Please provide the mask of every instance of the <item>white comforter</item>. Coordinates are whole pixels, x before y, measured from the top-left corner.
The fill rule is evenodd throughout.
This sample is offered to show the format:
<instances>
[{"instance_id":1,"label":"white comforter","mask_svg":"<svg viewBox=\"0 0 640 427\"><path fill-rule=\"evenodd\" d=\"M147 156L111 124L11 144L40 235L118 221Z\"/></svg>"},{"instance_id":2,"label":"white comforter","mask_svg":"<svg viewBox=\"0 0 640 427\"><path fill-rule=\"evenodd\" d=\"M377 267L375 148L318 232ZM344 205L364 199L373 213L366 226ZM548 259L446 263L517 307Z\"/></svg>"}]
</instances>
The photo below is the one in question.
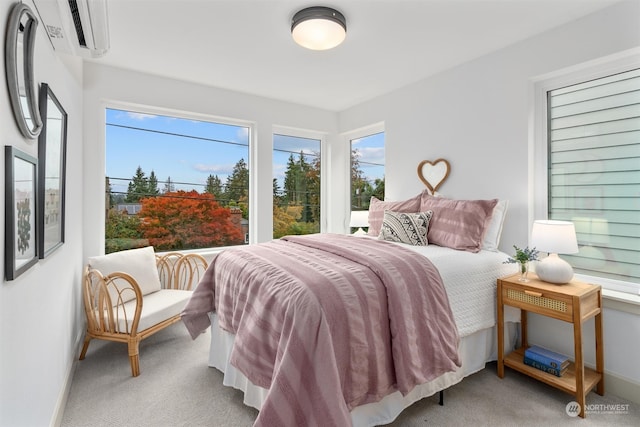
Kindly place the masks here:
<instances>
[{"instance_id":1,"label":"white comforter","mask_svg":"<svg viewBox=\"0 0 640 427\"><path fill-rule=\"evenodd\" d=\"M460 338L478 331L495 325L496 313L496 279L516 272L515 264L502 264L509 256L502 252L481 251L477 253L472 253L434 245L422 246L413 246L397 243L404 247L420 253L429 258L439 271L445 285ZM518 310L506 312L507 321L519 321ZM489 311L486 307L492 307Z\"/></svg>"}]
</instances>

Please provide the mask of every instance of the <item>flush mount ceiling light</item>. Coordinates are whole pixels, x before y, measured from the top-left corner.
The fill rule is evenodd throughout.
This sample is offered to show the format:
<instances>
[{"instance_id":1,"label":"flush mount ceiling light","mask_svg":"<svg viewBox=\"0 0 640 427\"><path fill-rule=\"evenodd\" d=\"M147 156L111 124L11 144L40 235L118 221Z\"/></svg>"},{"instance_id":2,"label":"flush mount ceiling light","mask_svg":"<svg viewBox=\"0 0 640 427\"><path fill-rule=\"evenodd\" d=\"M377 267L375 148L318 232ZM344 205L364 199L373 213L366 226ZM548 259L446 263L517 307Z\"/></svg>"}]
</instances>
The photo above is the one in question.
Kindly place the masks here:
<instances>
[{"instance_id":1,"label":"flush mount ceiling light","mask_svg":"<svg viewBox=\"0 0 640 427\"><path fill-rule=\"evenodd\" d=\"M331 8L327 7L316 6L303 9L298 12L293 16L291 30L292 36L295 42L306 48L314 50L325 50L333 48L343 42L346 36L346 20L343 14Z\"/></svg>"}]
</instances>

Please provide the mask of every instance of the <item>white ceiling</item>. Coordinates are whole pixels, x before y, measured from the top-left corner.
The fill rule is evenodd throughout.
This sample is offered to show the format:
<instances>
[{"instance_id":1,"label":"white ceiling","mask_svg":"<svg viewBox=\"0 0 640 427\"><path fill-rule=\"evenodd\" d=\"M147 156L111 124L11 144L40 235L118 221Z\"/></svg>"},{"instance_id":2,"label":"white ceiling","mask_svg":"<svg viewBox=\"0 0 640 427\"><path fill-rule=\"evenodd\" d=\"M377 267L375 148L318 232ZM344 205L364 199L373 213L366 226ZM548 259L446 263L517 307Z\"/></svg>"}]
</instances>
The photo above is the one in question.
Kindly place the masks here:
<instances>
[{"instance_id":1,"label":"white ceiling","mask_svg":"<svg viewBox=\"0 0 640 427\"><path fill-rule=\"evenodd\" d=\"M568 22L613 4L618 0L338 0L314 2L303 0L108 0L111 49L104 57L93 61L104 64L331 110L339 111ZM329 6L340 10L347 18L347 37L344 43L333 50L320 52L307 50L295 44L290 35L290 20L299 9L316 5Z\"/></svg>"}]
</instances>

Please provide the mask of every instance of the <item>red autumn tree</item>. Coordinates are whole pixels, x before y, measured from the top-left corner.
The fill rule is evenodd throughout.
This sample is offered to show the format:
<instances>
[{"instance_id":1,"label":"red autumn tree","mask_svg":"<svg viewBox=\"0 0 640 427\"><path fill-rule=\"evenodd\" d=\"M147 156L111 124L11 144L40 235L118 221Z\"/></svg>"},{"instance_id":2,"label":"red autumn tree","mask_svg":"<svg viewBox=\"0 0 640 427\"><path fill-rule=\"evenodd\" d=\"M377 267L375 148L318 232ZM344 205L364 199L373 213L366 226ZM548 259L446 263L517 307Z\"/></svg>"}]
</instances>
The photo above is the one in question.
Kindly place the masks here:
<instances>
[{"instance_id":1,"label":"red autumn tree","mask_svg":"<svg viewBox=\"0 0 640 427\"><path fill-rule=\"evenodd\" d=\"M177 250L188 248L214 247L240 244L244 242L244 235L240 227L232 222L230 209L219 206L212 194L208 193L201 194L194 190L187 192L183 190L165 193L161 196L151 197L141 199L141 209L139 213L141 220L140 229L144 238L148 239L150 244L158 250Z\"/></svg>"}]
</instances>

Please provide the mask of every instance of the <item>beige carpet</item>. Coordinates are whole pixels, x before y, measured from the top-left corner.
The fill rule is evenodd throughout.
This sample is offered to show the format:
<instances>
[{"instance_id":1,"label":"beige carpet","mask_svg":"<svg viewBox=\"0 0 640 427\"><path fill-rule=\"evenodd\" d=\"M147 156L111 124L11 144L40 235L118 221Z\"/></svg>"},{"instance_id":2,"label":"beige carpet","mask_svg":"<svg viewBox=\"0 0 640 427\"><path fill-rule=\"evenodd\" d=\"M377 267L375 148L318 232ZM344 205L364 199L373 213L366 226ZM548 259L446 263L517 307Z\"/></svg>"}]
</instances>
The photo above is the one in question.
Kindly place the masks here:
<instances>
[{"instance_id":1,"label":"beige carpet","mask_svg":"<svg viewBox=\"0 0 640 427\"><path fill-rule=\"evenodd\" d=\"M192 342L183 324L177 323L142 342L140 349L141 376L131 378L126 345L92 340L85 360L78 361L62 423L62 427L121 426L149 427L202 426L231 427L252 425L258 411L243 405L241 392L222 385L222 373L207 366L209 338L208 332ZM587 398L588 405L610 404L629 405L627 413L612 414L599 410L583 419L569 417L565 411L566 404L573 400L571 396L508 369L504 380L497 377L494 363L490 363L484 370L465 379L445 392L445 405L441 407L437 402L437 395L421 400L405 410L390 426L556 426L573 425L582 427L601 426L640 426L640 406L609 394L603 397L591 392Z\"/></svg>"}]
</instances>

